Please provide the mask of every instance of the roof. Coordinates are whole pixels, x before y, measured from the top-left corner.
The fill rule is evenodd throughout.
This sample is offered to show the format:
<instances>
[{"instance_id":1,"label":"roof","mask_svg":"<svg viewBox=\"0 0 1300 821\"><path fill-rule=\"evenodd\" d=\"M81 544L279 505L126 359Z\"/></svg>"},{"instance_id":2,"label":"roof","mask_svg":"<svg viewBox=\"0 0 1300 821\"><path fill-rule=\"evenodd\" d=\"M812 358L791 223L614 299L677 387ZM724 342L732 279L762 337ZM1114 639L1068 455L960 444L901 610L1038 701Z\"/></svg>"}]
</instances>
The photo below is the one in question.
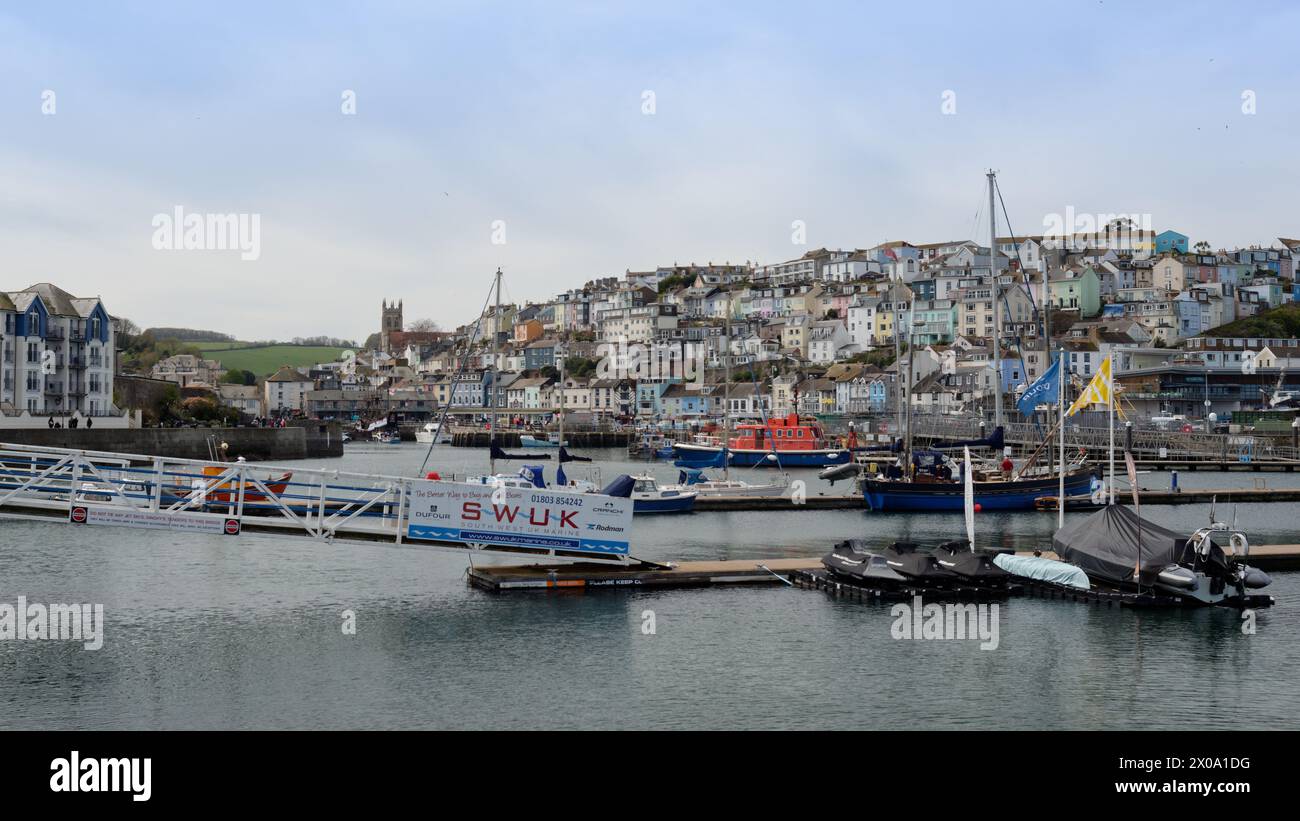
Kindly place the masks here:
<instances>
[{"instance_id":1,"label":"roof","mask_svg":"<svg viewBox=\"0 0 1300 821\"><path fill-rule=\"evenodd\" d=\"M279 370L265 381L270 382L298 382L305 383L313 381L300 372L284 364Z\"/></svg>"},{"instance_id":2,"label":"roof","mask_svg":"<svg viewBox=\"0 0 1300 821\"><path fill-rule=\"evenodd\" d=\"M25 289L22 293L28 293L40 296L51 314L63 316L84 316L74 303L75 298L70 294L62 289L49 283L37 283Z\"/></svg>"}]
</instances>

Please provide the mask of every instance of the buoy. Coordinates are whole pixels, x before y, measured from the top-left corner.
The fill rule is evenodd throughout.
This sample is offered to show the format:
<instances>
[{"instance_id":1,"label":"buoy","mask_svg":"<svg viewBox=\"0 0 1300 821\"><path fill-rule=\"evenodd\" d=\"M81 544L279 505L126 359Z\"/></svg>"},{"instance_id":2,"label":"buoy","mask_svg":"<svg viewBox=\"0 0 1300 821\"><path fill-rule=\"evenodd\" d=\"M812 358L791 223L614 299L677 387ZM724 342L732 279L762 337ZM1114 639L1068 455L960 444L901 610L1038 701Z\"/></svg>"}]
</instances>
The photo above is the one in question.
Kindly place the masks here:
<instances>
[{"instance_id":1,"label":"buoy","mask_svg":"<svg viewBox=\"0 0 1300 821\"><path fill-rule=\"evenodd\" d=\"M441 480L439 473L435 471L431 471L426 474L426 480Z\"/></svg>"},{"instance_id":2,"label":"buoy","mask_svg":"<svg viewBox=\"0 0 1300 821\"><path fill-rule=\"evenodd\" d=\"M982 510L982 506L979 502L974 505L974 511L977 512L981 512Z\"/></svg>"}]
</instances>

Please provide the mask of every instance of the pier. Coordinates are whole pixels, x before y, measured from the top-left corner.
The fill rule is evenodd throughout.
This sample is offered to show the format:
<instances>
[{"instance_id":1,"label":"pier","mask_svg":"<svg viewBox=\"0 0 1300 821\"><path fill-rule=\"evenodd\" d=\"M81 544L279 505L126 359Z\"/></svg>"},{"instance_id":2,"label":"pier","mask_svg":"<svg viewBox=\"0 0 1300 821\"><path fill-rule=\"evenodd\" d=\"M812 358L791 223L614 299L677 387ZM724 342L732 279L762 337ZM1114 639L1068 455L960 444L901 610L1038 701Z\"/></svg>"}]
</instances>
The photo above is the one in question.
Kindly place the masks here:
<instances>
[{"instance_id":1,"label":"pier","mask_svg":"<svg viewBox=\"0 0 1300 821\"><path fill-rule=\"evenodd\" d=\"M819 557L685 562L674 564L643 564L638 566L618 567L578 564L556 565L517 565L473 567L468 571L468 582L479 589L498 593L519 590L581 591L585 590L649 588L695 588L722 585L757 584L786 584L817 589L845 589L860 597L871 598L870 591L827 579ZM1300 545L1262 545L1252 547L1248 559L1250 565L1265 571L1300 571ZM1077 600L1104 601L1106 597L1080 592L1074 595ZM1037 554L1050 559L1058 559L1050 550ZM1016 555L1031 556L1033 552L1021 551Z\"/></svg>"}]
</instances>

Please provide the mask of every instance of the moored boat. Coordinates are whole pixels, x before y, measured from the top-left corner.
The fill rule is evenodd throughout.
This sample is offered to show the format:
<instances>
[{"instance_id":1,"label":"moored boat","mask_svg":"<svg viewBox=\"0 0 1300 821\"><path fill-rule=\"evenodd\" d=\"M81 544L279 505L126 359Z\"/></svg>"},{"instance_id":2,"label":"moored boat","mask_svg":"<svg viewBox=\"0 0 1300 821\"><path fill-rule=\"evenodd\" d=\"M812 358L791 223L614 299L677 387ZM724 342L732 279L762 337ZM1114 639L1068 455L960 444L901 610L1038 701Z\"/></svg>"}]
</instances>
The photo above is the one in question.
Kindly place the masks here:
<instances>
[{"instance_id":1,"label":"moored boat","mask_svg":"<svg viewBox=\"0 0 1300 821\"><path fill-rule=\"evenodd\" d=\"M431 444L439 442L450 442L450 436L442 433L442 426L436 422L428 422L415 432L415 440L420 443Z\"/></svg>"},{"instance_id":2,"label":"moored boat","mask_svg":"<svg viewBox=\"0 0 1300 821\"><path fill-rule=\"evenodd\" d=\"M700 469L692 468L684 468L679 471L679 481L675 487L693 491L703 497L720 496L763 498L781 497L789 492L789 484L788 477L782 475L782 481L771 483L751 483L744 480L727 478L721 479L711 478Z\"/></svg>"},{"instance_id":3,"label":"moored boat","mask_svg":"<svg viewBox=\"0 0 1300 821\"><path fill-rule=\"evenodd\" d=\"M1094 587L1171 598L1188 605L1213 605L1246 608L1272 605L1273 597L1253 592L1271 584L1269 575L1248 565L1249 541L1243 532L1211 518L1211 524L1185 536L1141 518L1133 509L1123 505L1110 505L1057 531L1052 546L1058 557L1086 572Z\"/></svg>"},{"instance_id":4,"label":"moored boat","mask_svg":"<svg viewBox=\"0 0 1300 821\"><path fill-rule=\"evenodd\" d=\"M725 450L722 444L678 443L674 445L678 467L723 467L723 458L730 466L765 467L823 467L828 465L843 464L850 460L852 452L846 447L836 446L825 436L819 422L802 420L795 412L783 417L770 418L764 423L744 423L738 425Z\"/></svg>"},{"instance_id":5,"label":"moored boat","mask_svg":"<svg viewBox=\"0 0 1300 821\"><path fill-rule=\"evenodd\" d=\"M669 486L660 486L655 478L649 475L634 476L631 494L634 505L633 514L670 513L687 513L693 511L695 502L698 495L695 491Z\"/></svg>"}]
</instances>

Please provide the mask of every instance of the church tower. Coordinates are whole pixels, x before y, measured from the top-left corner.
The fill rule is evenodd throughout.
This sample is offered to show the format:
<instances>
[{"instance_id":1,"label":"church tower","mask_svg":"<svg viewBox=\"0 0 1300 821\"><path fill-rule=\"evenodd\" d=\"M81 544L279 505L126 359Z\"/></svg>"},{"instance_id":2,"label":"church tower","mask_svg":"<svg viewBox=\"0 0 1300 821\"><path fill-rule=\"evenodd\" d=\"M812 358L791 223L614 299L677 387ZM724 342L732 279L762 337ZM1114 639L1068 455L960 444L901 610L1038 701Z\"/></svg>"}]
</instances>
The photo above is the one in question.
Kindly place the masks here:
<instances>
[{"instance_id":1,"label":"church tower","mask_svg":"<svg viewBox=\"0 0 1300 821\"><path fill-rule=\"evenodd\" d=\"M383 351L391 353L390 333L402 331L404 327L403 316L403 305L401 300L391 306L385 299L382 304L380 336L380 346Z\"/></svg>"}]
</instances>

